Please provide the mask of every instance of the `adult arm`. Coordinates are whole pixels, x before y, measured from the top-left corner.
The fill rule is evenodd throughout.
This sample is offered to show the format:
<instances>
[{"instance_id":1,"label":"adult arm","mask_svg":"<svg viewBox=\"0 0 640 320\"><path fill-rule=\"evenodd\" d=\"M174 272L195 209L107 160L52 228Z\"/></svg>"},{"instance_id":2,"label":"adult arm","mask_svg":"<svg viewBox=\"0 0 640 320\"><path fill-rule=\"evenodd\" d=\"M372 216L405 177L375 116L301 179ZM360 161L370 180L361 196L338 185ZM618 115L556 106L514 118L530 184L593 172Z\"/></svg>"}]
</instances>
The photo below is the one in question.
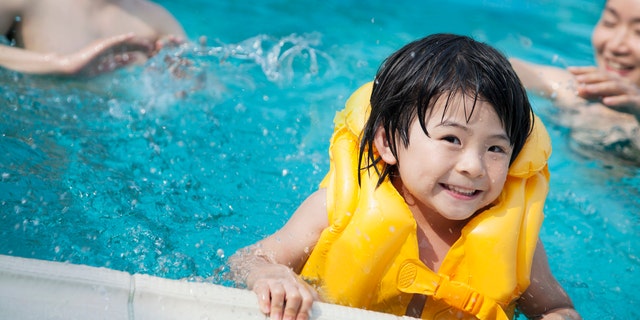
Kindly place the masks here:
<instances>
[{"instance_id":1,"label":"adult arm","mask_svg":"<svg viewBox=\"0 0 640 320\"><path fill-rule=\"evenodd\" d=\"M535 64L511 57L510 61L519 78L527 90L535 94L551 100L558 106L572 108L583 105L588 101L577 95L577 83L574 76L568 71L564 69L556 67Z\"/></svg>"},{"instance_id":2,"label":"adult arm","mask_svg":"<svg viewBox=\"0 0 640 320\"><path fill-rule=\"evenodd\" d=\"M186 34L182 26L176 18L167 10L163 7L159 5L152 2L147 2L147 5L156 7L158 14L152 19L153 23L162 34L168 35L172 35L178 37L185 38Z\"/></svg>"},{"instance_id":3,"label":"adult arm","mask_svg":"<svg viewBox=\"0 0 640 320\"><path fill-rule=\"evenodd\" d=\"M640 88L625 79L610 73L605 72L594 67L569 67L565 69L555 67L539 65L523 61L512 57L510 61L526 89L533 93L551 100L559 107L576 109L588 105L602 113L615 117L616 111L634 117L640 122Z\"/></svg>"},{"instance_id":4,"label":"adult arm","mask_svg":"<svg viewBox=\"0 0 640 320\"><path fill-rule=\"evenodd\" d=\"M575 309L571 300L565 291L552 274L548 262L547 256L542 243L539 239L537 245L534 255L531 273L531 284L518 301L518 307L528 318L533 319L553 320L554 319L577 320L582 318Z\"/></svg>"},{"instance_id":5,"label":"adult arm","mask_svg":"<svg viewBox=\"0 0 640 320\"><path fill-rule=\"evenodd\" d=\"M119 67L139 61L141 54L146 58L154 51L153 44L138 38L132 33L97 40L75 53L64 55L53 53L41 53L4 45L0 45L0 66L19 72L35 74L74 75L93 75L114 70Z\"/></svg>"},{"instance_id":6,"label":"adult arm","mask_svg":"<svg viewBox=\"0 0 640 320\"><path fill-rule=\"evenodd\" d=\"M144 16L144 21L155 29L159 36L155 45L157 50L159 50L166 46L169 46L179 44L186 40L186 33L180 22L164 7L150 1L136 1L138 2L126 4L129 5L138 6L135 11Z\"/></svg>"},{"instance_id":7,"label":"adult arm","mask_svg":"<svg viewBox=\"0 0 640 320\"><path fill-rule=\"evenodd\" d=\"M321 233L328 225L326 205L326 189L320 189L306 199L283 227L272 235L252 245L242 249L229 258L229 264L234 280L245 285L256 293L261 311L270 315L270 319L280 319L284 316L293 319L304 320L308 319L313 301L319 299L316 291L300 278L298 274L315 246Z\"/></svg>"}]
</instances>

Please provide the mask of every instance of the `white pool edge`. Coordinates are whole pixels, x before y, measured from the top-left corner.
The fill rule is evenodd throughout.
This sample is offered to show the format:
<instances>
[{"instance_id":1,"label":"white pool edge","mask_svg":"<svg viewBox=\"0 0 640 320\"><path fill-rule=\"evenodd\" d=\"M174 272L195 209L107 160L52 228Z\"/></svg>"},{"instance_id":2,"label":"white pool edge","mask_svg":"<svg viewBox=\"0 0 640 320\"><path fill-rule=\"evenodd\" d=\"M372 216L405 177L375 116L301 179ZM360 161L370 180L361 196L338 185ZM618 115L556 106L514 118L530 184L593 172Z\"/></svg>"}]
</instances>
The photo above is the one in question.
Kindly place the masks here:
<instances>
[{"instance_id":1,"label":"white pool edge","mask_svg":"<svg viewBox=\"0 0 640 320\"><path fill-rule=\"evenodd\" d=\"M268 319L257 309L257 299L253 293L247 290L206 283L200 283L169 279L139 274L131 274L111 269L0 255L0 313L3 319L198 319L231 319L235 320L256 319ZM355 319L370 320L411 319L386 314L316 302L313 307L312 319L325 320L351 320Z\"/></svg>"}]
</instances>

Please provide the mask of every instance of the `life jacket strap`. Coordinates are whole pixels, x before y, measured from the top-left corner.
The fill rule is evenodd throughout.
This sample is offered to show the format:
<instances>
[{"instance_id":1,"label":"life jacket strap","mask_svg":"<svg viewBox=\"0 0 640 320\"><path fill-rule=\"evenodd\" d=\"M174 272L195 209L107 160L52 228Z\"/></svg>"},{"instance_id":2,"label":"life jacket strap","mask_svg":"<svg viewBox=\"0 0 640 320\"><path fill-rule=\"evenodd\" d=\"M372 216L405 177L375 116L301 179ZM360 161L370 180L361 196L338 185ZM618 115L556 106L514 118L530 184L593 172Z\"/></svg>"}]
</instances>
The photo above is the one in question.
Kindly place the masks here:
<instances>
[{"instance_id":1,"label":"life jacket strap","mask_svg":"<svg viewBox=\"0 0 640 320\"><path fill-rule=\"evenodd\" d=\"M430 296L438 300L442 300L451 306L457 309L462 310L481 319L489 317L495 319L509 319L500 305L492 299L485 296L477 291L467 284L459 281L451 281L448 276L435 273L418 260L408 260L403 263L399 270L398 277L398 290L405 293L418 294Z\"/></svg>"}]
</instances>

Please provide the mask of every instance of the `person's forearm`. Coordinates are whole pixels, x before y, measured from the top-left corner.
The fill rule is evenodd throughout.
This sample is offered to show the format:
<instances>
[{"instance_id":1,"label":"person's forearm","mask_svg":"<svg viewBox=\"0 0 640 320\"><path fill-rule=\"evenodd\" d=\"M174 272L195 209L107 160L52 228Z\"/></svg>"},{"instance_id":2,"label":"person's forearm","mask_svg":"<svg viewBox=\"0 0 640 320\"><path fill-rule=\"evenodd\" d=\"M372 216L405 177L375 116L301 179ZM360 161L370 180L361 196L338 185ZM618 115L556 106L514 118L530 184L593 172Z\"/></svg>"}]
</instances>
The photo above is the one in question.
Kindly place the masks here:
<instances>
[{"instance_id":1,"label":"person's forearm","mask_svg":"<svg viewBox=\"0 0 640 320\"><path fill-rule=\"evenodd\" d=\"M245 286L250 289L252 288L254 280L251 276L254 270L263 267L274 264L271 260L259 251L254 245L240 250L230 257L228 263L230 270L231 279L238 285Z\"/></svg>"},{"instance_id":2,"label":"person's forearm","mask_svg":"<svg viewBox=\"0 0 640 320\"><path fill-rule=\"evenodd\" d=\"M549 86L547 79L544 78L542 70L542 66L540 66L514 58L511 58L510 61L519 78L523 84L527 89L532 91L540 95L548 96L552 90Z\"/></svg>"},{"instance_id":3,"label":"person's forearm","mask_svg":"<svg viewBox=\"0 0 640 320\"><path fill-rule=\"evenodd\" d=\"M38 74L79 75L77 74L93 75L110 71L123 66L145 60L153 51L153 44L146 39L136 38L134 33L128 33L96 40L83 48L73 53L64 55L53 53L39 53L18 48L0 45L0 66L20 72Z\"/></svg>"},{"instance_id":4,"label":"person's forearm","mask_svg":"<svg viewBox=\"0 0 640 320\"><path fill-rule=\"evenodd\" d=\"M54 53L43 54L18 48L0 45L0 66L18 72L36 74L54 74L63 73L64 59Z\"/></svg>"}]
</instances>

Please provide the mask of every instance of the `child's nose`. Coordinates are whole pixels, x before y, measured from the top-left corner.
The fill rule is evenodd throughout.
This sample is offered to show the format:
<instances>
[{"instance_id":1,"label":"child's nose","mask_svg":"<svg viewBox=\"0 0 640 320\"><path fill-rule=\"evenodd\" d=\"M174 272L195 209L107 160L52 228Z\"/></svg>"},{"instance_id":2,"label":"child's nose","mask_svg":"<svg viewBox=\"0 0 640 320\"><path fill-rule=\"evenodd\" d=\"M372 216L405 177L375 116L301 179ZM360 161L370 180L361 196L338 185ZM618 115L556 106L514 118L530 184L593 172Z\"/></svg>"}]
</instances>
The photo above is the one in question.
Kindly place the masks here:
<instances>
[{"instance_id":1,"label":"child's nose","mask_svg":"<svg viewBox=\"0 0 640 320\"><path fill-rule=\"evenodd\" d=\"M483 176L485 172L484 162L481 155L473 151L467 151L460 157L457 163L456 168L458 171L468 176L473 178Z\"/></svg>"}]
</instances>

